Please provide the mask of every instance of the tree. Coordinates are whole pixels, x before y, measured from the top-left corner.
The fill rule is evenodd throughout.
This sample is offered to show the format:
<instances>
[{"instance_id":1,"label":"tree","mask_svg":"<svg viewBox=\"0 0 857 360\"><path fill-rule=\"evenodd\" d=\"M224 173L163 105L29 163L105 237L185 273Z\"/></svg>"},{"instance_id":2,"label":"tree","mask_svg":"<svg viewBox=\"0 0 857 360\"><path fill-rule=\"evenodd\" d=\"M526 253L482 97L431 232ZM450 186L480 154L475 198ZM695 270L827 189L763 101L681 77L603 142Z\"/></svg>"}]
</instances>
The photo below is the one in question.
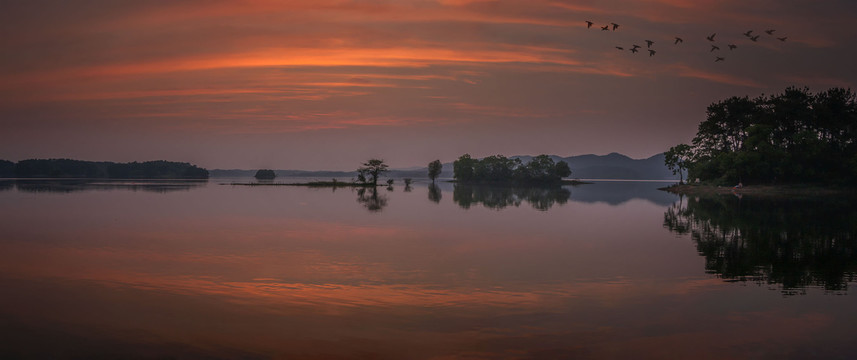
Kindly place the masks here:
<instances>
[{"instance_id":1,"label":"tree","mask_svg":"<svg viewBox=\"0 0 857 360\"><path fill-rule=\"evenodd\" d=\"M478 160L474 159L468 154L463 154L458 160L454 161L453 166L454 174L454 178L459 181L469 181L473 180L474 174L474 166Z\"/></svg>"},{"instance_id":2,"label":"tree","mask_svg":"<svg viewBox=\"0 0 857 360\"><path fill-rule=\"evenodd\" d=\"M567 162L562 160L558 162L557 162L555 166L556 175L560 177L561 178L565 178L571 175L572 172Z\"/></svg>"},{"instance_id":3,"label":"tree","mask_svg":"<svg viewBox=\"0 0 857 360\"><path fill-rule=\"evenodd\" d=\"M556 179L556 165L553 160L547 155L542 154L534 157L523 167L519 167L524 170L525 177L518 180L522 182L533 183L546 183L551 182Z\"/></svg>"},{"instance_id":4,"label":"tree","mask_svg":"<svg viewBox=\"0 0 857 360\"><path fill-rule=\"evenodd\" d=\"M683 173L687 168L690 163L692 156L692 150L689 144L680 144L670 148L665 154L665 165L675 174L680 174L680 184L683 183Z\"/></svg>"},{"instance_id":5,"label":"tree","mask_svg":"<svg viewBox=\"0 0 857 360\"><path fill-rule=\"evenodd\" d=\"M362 182L366 182L367 178L366 177L367 175L369 181L373 186L377 186L377 181L380 175L388 171L388 165L383 163L385 161L378 159L371 159L362 165L364 166L357 169L358 177Z\"/></svg>"},{"instance_id":6,"label":"tree","mask_svg":"<svg viewBox=\"0 0 857 360\"><path fill-rule=\"evenodd\" d=\"M254 177L257 179L263 180L270 180L275 178L276 176L275 172L273 170L265 169L261 169L256 172L256 173Z\"/></svg>"},{"instance_id":7,"label":"tree","mask_svg":"<svg viewBox=\"0 0 857 360\"><path fill-rule=\"evenodd\" d=\"M428 165L428 175L430 179L431 179L433 183L437 177L441 174L442 170L442 164L439 159L431 162Z\"/></svg>"}]
</instances>

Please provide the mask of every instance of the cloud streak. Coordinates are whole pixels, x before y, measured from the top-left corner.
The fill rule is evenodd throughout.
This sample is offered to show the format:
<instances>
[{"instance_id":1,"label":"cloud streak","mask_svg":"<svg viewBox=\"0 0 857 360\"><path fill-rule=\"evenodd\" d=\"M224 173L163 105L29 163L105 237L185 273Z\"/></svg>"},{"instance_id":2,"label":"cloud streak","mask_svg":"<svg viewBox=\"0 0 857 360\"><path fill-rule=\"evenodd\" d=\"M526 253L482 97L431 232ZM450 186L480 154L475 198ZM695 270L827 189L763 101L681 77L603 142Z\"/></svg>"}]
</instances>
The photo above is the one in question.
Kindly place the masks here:
<instances>
[{"instance_id":1,"label":"cloud streak","mask_svg":"<svg viewBox=\"0 0 857 360\"><path fill-rule=\"evenodd\" d=\"M528 128L529 119L540 119L549 133L577 131L568 114L582 114L594 102L616 111L598 114L609 123L628 121L615 114L632 112L629 103L651 102L657 91L669 91L670 107L688 94L701 92L713 102L723 95L722 86L743 94L749 89L767 92L780 90L785 81L832 84L854 84L851 41L842 30L857 11L840 0L812 7L796 3L668 0L589 2L550 0L524 1L445 0L441 1L262 0L201 2L182 0L162 4L99 0L83 4L47 0L12 4L0 16L4 54L0 61L0 125L11 126L6 133L27 133L56 124L79 129L78 137L117 119L134 119L133 126L160 130L169 118L169 129L224 134L312 131L370 126L391 129L413 125L458 126L457 131L470 131L478 123L490 123L492 118L517 119L490 136L507 137ZM577 152L612 152L599 137L615 135L606 127L574 140L582 148L565 150L562 156ZM713 63L705 36L717 32L719 42L739 42L725 63ZM740 34L748 29L763 30L769 27L790 39L782 43L766 35L754 44ZM657 55L631 54L626 48L654 38ZM15 139L0 137L0 150L23 156L39 156L39 151L16 151ZM615 32L586 28L584 20L622 24ZM712 88L653 87L678 79L683 84L711 83ZM688 137L694 126L671 129L673 138ZM815 52L824 52L824 69L812 67ZM546 152L542 142L527 143L530 152ZM639 148L654 149L667 144L641 143ZM822 20L835 28L807 26ZM674 36L684 36L684 44L672 45ZM634 96L634 101L618 101L618 96ZM306 115L335 113L337 117Z\"/></svg>"}]
</instances>

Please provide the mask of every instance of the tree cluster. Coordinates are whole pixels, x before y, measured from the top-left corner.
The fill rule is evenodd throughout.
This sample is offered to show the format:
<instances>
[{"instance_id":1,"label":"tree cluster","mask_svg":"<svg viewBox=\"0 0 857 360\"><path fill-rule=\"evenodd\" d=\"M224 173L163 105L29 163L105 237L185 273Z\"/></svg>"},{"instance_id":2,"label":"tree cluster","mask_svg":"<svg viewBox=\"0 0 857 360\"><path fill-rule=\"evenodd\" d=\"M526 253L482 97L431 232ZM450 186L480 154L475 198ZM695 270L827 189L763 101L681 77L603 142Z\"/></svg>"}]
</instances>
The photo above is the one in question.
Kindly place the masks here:
<instances>
[{"instance_id":1,"label":"tree cluster","mask_svg":"<svg viewBox=\"0 0 857 360\"><path fill-rule=\"evenodd\" d=\"M666 164L675 171L688 170L688 178L721 183L847 183L857 180L857 101L851 89L834 88L815 94L810 93L808 89L789 87L781 94L750 99L746 97L733 97L711 104L707 110L707 119L699 125L698 132L691 145L682 144L667 151Z\"/></svg>"},{"instance_id":2,"label":"tree cluster","mask_svg":"<svg viewBox=\"0 0 857 360\"><path fill-rule=\"evenodd\" d=\"M469 154L465 154L453 163L454 178L461 183L501 184L514 185L550 185L559 184L563 177L570 177L571 171L566 161L555 162L548 155L540 155L535 157L529 162L525 164L520 159L510 158L500 155L489 156L482 159L474 159Z\"/></svg>"},{"instance_id":3,"label":"tree cluster","mask_svg":"<svg viewBox=\"0 0 857 360\"><path fill-rule=\"evenodd\" d=\"M15 176L22 178L102 178L125 179L207 179L209 175L208 170L186 163L163 161L134 162L130 163L98 162L64 159L31 159L19 161L15 166Z\"/></svg>"},{"instance_id":4,"label":"tree cluster","mask_svg":"<svg viewBox=\"0 0 857 360\"><path fill-rule=\"evenodd\" d=\"M15 177L15 163L11 161L4 160L0 160L0 178L8 178Z\"/></svg>"}]
</instances>

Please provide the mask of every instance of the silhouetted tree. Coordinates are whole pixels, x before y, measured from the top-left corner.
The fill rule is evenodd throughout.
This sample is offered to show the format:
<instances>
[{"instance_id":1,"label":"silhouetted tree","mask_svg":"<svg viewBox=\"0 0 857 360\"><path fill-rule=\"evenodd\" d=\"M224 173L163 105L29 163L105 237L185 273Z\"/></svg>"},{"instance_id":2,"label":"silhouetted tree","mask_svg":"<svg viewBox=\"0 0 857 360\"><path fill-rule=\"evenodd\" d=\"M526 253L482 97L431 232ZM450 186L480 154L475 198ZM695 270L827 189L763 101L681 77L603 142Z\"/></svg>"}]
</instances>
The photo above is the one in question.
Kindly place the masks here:
<instances>
[{"instance_id":1,"label":"silhouetted tree","mask_svg":"<svg viewBox=\"0 0 857 360\"><path fill-rule=\"evenodd\" d=\"M428 164L428 175L430 179L431 179L433 183L437 177L441 174L442 170L442 164L439 159L434 161L433 161Z\"/></svg>"},{"instance_id":2,"label":"silhouetted tree","mask_svg":"<svg viewBox=\"0 0 857 360\"><path fill-rule=\"evenodd\" d=\"M683 183L683 174L691 160L693 154L690 145L684 144L679 144L669 149L665 154L665 165L675 174L680 174L680 183Z\"/></svg>"},{"instance_id":3,"label":"silhouetted tree","mask_svg":"<svg viewBox=\"0 0 857 360\"><path fill-rule=\"evenodd\" d=\"M358 169L358 179L362 182L369 182L373 185L377 185L377 181L380 175L388 171L388 165L384 164L383 160L377 159L371 159L362 165L364 166Z\"/></svg>"},{"instance_id":4,"label":"silhouetted tree","mask_svg":"<svg viewBox=\"0 0 857 360\"><path fill-rule=\"evenodd\" d=\"M569 165L566 161L562 160L558 162L557 162L555 166L555 171L557 176L561 178L565 178L571 176L572 172Z\"/></svg>"},{"instance_id":5,"label":"silhouetted tree","mask_svg":"<svg viewBox=\"0 0 857 360\"><path fill-rule=\"evenodd\" d=\"M456 180L465 182L473 180L474 174L474 166L478 160L473 159L469 154L464 154L455 161L453 163L454 177Z\"/></svg>"},{"instance_id":6,"label":"silhouetted tree","mask_svg":"<svg viewBox=\"0 0 857 360\"><path fill-rule=\"evenodd\" d=\"M0 178L10 178L15 177L15 163L11 161L4 160L0 160Z\"/></svg>"}]
</instances>

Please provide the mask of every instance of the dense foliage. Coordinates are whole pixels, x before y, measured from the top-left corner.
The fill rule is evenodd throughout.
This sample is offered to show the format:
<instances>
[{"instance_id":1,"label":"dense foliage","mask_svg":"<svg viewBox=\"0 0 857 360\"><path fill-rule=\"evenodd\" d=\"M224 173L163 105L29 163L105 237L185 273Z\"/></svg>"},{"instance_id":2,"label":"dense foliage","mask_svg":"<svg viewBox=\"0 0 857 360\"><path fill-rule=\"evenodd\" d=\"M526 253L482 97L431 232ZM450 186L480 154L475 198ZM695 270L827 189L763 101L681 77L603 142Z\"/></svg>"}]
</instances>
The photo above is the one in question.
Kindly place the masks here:
<instances>
[{"instance_id":1,"label":"dense foliage","mask_svg":"<svg viewBox=\"0 0 857 360\"><path fill-rule=\"evenodd\" d=\"M276 175L274 171L269 169L259 169L254 176L256 179L265 180L269 180L273 179L277 176Z\"/></svg>"},{"instance_id":2,"label":"dense foliage","mask_svg":"<svg viewBox=\"0 0 857 360\"><path fill-rule=\"evenodd\" d=\"M566 161L555 162L548 155L540 155L535 157L529 162L525 164L519 159L511 159L501 155L488 156L480 160L472 158L466 153L453 163L454 178L459 182L464 183L502 184L531 185L542 185L559 184L563 177L570 177L571 171Z\"/></svg>"},{"instance_id":3,"label":"dense foliage","mask_svg":"<svg viewBox=\"0 0 857 360\"><path fill-rule=\"evenodd\" d=\"M428 165L428 175L430 179L431 179L433 183L437 177L441 174L442 170L442 164L439 159L431 162Z\"/></svg>"},{"instance_id":4,"label":"dense foliage","mask_svg":"<svg viewBox=\"0 0 857 360\"><path fill-rule=\"evenodd\" d=\"M130 163L97 162L65 159L32 159L19 161L15 166L15 176L23 178L103 178L126 179L207 179L209 174L207 170L187 163L163 161L134 162Z\"/></svg>"},{"instance_id":5,"label":"dense foliage","mask_svg":"<svg viewBox=\"0 0 857 360\"><path fill-rule=\"evenodd\" d=\"M746 97L733 97L710 105L707 110L707 119L699 125L698 132L691 145L687 164L688 178L721 183L848 183L857 180L857 101L851 89L834 88L813 95L809 90L790 87L781 94L750 99ZM667 166L679 166L668 158Z\"/></svg>"},{"instance_id":6,"label":"dense foliage","mask_svg":"<svg viewBox=\"0 0 857 360\"><path fill-rule=\"evenodd\" d=\"M0 178L10 178L15 176L15 163L10 161L4 160L0 160Z\"/></svg>"}]
</instances>

